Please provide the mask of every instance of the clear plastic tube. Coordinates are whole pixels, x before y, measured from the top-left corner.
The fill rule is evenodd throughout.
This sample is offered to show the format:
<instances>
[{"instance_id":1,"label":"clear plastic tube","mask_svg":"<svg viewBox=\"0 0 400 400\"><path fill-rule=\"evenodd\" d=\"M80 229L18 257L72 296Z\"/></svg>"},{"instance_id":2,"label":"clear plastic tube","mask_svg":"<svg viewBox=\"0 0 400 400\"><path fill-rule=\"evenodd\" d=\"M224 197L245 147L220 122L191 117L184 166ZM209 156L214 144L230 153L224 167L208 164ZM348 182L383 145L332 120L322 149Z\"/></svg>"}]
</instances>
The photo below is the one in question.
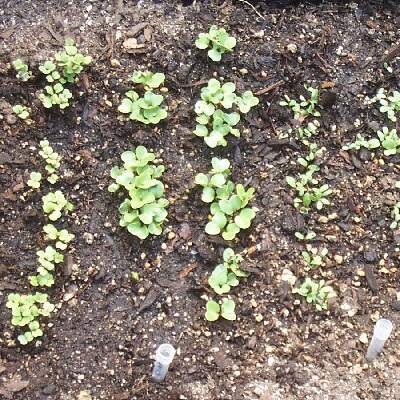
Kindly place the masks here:
<instances>
[{"instance_id":1,"label":"clear plastic tube","mask_svg":"<svg viewBox=\"0 0 400 400\"><path fill-rule=\"evenodd\" d=\"M393 326L390 320L384 319L379 319L376 323L371 341L368 348L366 358L370 361L374 360L377 356L383 349L384 345L386 341L389 337L391 333Z\"/></svg>"},{"instance_id":2,"label":"clear plastic tube","mask_svg":"<svg viewBox=\"0 0 400 400\"><path fill-rule=\"evenodd\" d=\"M158 348L156 352L156 358L153 369L152 375L152 379L157 382L161 382L165 379L169 366L173 359L176 351L172 345L165 343L166 344L161 344Z\"/></svg>"}]
</instances>

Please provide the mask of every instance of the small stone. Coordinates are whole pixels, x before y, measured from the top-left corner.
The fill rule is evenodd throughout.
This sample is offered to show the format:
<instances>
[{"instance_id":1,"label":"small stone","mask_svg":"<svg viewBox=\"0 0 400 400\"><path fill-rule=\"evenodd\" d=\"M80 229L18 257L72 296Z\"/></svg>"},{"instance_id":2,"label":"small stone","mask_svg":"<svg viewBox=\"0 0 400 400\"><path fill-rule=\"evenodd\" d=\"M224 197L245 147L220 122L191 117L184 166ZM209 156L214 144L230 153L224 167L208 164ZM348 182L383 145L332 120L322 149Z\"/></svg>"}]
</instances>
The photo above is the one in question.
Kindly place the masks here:
<instances>
[{"instance_id":1,"label":"small stone","mask_svg":"<svg viewBox=\"0 0 400 400\"><path fill-rule=\"evenodd\" d=\"M243 75L244 75L248 74L248 70L245 68L243 68L238 71Z\"/></svg>"},{"instance_id":2,"label":"small stone","mask_svg":"<svg viewBox=\"0 0 400 400\"><path fill-rule=\"evenodd\" d=\"M257 322L261 322L263 320L263 316L261 314L257 314L255 315L255 319Z\"/></svg>"},{"instance_id":3,"label":"small stone","mask_svg":"<svg viewBox=\"0 0 400 400\"><path fill-rule=\"evenodd\" d=\"M121 64L119 60L115 59L111 59L110 62L111 66L114 67L121 67Z\"/></svg>"},{"instance_id":4,"label":"small stone","mask_svg":"<svg viewBox=\"0 0 400 400\"><path fill-rule=\"evenodd\" d=\"M324 216L320 216L318 219L318 222L326 224L324 223L328 223L329 219L328 221L328 217Z\"/></svg>"},{"instance_id":5,"label":"small stone","mask_svg":"<svg viewBox=\"0 0 400 400\"><path fill-rule=\"evenodd\" d=\"M263 38L265 34L264 30L260 30L260 31L254 33L254 37L259 38Z\"/></svg>"},{"instance_id":6,"label":"small stone","mask_svg":"<svg viewBox=\"0 0 400 400\"><path fill-rule=\"evenodd\" d=\"M340 265L341 264L343 263L343 256L339 255L335 255L334 258L335 262Z\"/></svg>"},{"instance_id":7,"label":"small stone","mask_svg":"<svg viewBox=\"0 0 400 400\"><path fill-rule=\"evenodd\" d=\"M175 233L171 231L171 232L168 233L168 239L171 240L175 238L176 234Z\"/></svg>"},{"instance_id":8,"label":"small stone","mask_svg":"<svg viewBox=\"0 0 400 400\"><path fill-rule=\"evenodd\" d=\"M74 298L78 291L78 287L77 286L73 284L68 287L66 292L63 296L63 300L66 302L70 301L73 297Z\"/></svg>"},{"instance_id":9,"label":"small stone","mask_svg":"<svg viewBox=\"0 0 400 400\"><path fill-rule=\"evenodd\" d=\"M87 244L92 244L94 240L94 238L93 234L89 233L90 232L85 232L83 235L83 239L85 240Z\"/></svg>"},{"instance_id":10,"label":"small stone","mask_svg":"<svg viewBox=\"0 0 400 400\"><path fill-rule=\"evenodd\" d=\"M297 51L297 45L293 43L291 43L287 45L287 49L292 53L295 54Z\"/></svg>"},{"instance_id":11,"label":"small stone","mask_svg":"<svg viewBox=\"0 0 400 400\"><path fill-rule=\"evenodd\" d=\"M143 44L139 44L136 38L128 38L130 39L126 39L123 43L123 47L128 50L139 49L139 48L143 48L146 46Z\"/></svg>"},{"instance_id":12,"label":"small stone","mask_svg":"<svg viewBox=\"0 0 400 400\"><path fill-rule=\"evenodd\" d=\"M361 335L359 337L359 341L362 343L367 344L368 342L368 337L366 333L361 333Z\"/></svg>"}]
</instances>

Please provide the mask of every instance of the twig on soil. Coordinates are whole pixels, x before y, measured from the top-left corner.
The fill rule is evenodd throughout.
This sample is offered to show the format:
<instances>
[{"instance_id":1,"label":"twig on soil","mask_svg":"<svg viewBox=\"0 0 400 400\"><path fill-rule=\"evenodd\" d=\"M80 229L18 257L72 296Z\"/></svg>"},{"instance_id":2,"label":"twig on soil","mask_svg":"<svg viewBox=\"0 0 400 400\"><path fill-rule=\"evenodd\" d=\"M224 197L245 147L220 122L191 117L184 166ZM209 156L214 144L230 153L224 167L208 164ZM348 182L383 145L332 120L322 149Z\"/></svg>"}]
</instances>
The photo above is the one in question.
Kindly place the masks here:
<instances>
[{"instance_id":1,"label":"twig on soil","mask_svg":"<svg viewBox=\"0 0 400 400\"><path fill-rule=\"evenodd\" d=\"M201 80L187 84L184 84L180 86L186 88L202 85L208 83L208 80Z\"/></svg>"},{"instance_id":2,"label":"twig on soil","mask_svg":"<svg viewBox=\"0 0 400 400\"><path fill-rule=\"evenodd\" d=\"M250 3L246 0L239 0L239 1L244 3L251 7L256 14L262 19L265 20L265 18L255 7L255 6Z\"/></svg>"},{"instance_id":3,"label":"twig on soil","mask_svg":"<svg viewBox=\"0 0 400 400\"><path fill-rule=\"evenodd\" d=\"M260 95L265 94L278 87L285 83L283 82L285 81L281 80L263 89L258 90L260 91L255 92L255 95L259 96Z\"/></svg>"},{"instance_id":4,"label":"twig on soil","mask_svg":"<svg viewBox=\"0 0 400 400\"><path fill-rule=\"evenodd\" d=\"M319 53L316 53L317 58L318 58L322 65L322 67L321 67L324 73L329 74L329 67L326 62Z\"/></svg>"}]
</instances>

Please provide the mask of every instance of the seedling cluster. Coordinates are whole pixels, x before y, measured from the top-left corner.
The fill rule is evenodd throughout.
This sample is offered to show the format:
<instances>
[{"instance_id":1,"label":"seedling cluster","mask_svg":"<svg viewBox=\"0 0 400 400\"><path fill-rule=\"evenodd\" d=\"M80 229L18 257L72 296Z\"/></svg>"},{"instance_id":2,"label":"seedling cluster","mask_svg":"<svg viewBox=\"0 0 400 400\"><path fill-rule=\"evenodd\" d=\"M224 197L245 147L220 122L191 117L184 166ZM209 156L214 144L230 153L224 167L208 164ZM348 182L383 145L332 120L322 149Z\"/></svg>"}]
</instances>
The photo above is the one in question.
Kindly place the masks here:
<instances>
[{"instance_id":1,"label":"seedling cluster","mask_svg":"<svg viewBox=\"0 0 400 400\"><path fill-rule=\"evenodd\" d=\"M212 168L208 174L199 173L195 178L195 183L202 187L202 201L210 204L210 220L205 228L206 233L213 235L217 235L221 233L224 240L233 240L240 231L240 230L249 228L253 219L257 211L255 207L248 207L249 201L253 198L255 189L250 187L246 190L243 185L239 184L235 185L232 181L228 179L231 173L229 160L214 157L211 162Z\"/></svg>"},{"instance_id":2,"label":"seedling cluster","mask_svg":"<svg viewBox=\"0 0 400 400\"><path fill-rule=\"evenodd\" d=\"M39 320L40 316L48 317L54 309L53 305L49 303L47 294L37 292L33 294L23 295L16 293L9 294L7 306L12 309L12 325L19 327L23 327L27 326L28 330L18 336L18 340L22 345L26 345L38 337L42 336L43 332ZM66 229L59 229L52 224L48 224L43 227L46 241L54 241L55 247L49 245L43 250L36 251L38 264L36 275L30 276L29 281L33 287L52 287L55 282L55 273L56 265L64 262L64 255L60 252L67 249L69 243L74 239L74 235ZM43 206L43 210L51 221L55 221L61 218L62 214L72 210L73 206L65 197L61 191L57 191L48 193L42 197ZM47 140L40 141L41 150L39 152L40 156L46 160L46 170L49 175L48 179L49 183L53 184L58 180L58 176L53 176L60 166L61 157L55 153ZM35 189L39 189L41 185L42 175L40 172L31 172L30 177L27 183L31 187Z\"/></svg>"},{"instance_id":3,"label":"seedling cluster","mask_svg":"<svg viewBox=\"0 0 400 400\"><path fill-rule=\"evenodd\" d=\"M69 38L65 39L64 51L57 53L53 59L46 60L44 63L39 66L39 71L43 73L46 77L47 82L51 84L46 86L43 91L39 96L45 108L51 108L54 106L58 106L61 110L69 106L69 100L73 97L71 91L63 85L70 83L75 83L78 79L79 74L83 71L84 67L90 64L92 60L91 56L86 56L79 52L73 40Z\"/></svg>"},{"instance_id":4,"label":"seedling cluster","mask_svg":"<svg viewBox=\"0 0 400 400\"><path fill-rule=\"evenodd\" d=\"M29 116L29 110L26 106L18 104L12 107L12 111L21 119L26 120Z\"/></svg>"},{"instance_id":5,"label":"seedling cluster","mask_svg":"<svg viewBox=\"0 0 400 400\"><path fill-rule=\"evenodd\" d=\"M243 257L239 254L235 254L232 248L225 248L223 255L223 263L216 266L208 280L210 286L216 294L221 295L228 293L231 289L231 288L239 285L239 279L242 277L247 277L248 273L240 269L240 264L243 260ZM233 300L224 298L220 304L213 300L209 300L206 305L206 311L205 318L209 321L215 321L221 316L226 319L231 320L236 320L235 308L235 304Z\"/></svg>"},{"instance_id":6,"label":"seedling cluster","mask_svg":"<svg viewBox=\"0 0 400 400\"><path fill-rule=\"evenodd\" d=\"M293 289L293 293L296 293L304 297L308 303L315 305L316 309L320 311L328 309L329 304L329 300L335 297L336 293L331 286L326 285L324 280L320 280L319 282L313 280L307 277L302 284L297 288Z\"/></svg>"},{"instance_id":7,"label":"seedling cluster","mask_svg":"<svg viewBox=\"0 0 400 400\"><path fill-rule=\"evenodd\" d=\"M43 332L39 320L40 316L48 317L54 309L54 305L49 302L47 294L36 292L37 293L26 295L22 295L15 293L9 294L6 306L11 309L12 315L11 324L21 328L25 331L18 336L18 340L23 346L31 342L35 339L43 335Z\"/></svg>"},{"instance_id":8,"label":"seedling cluster","mask_svg":"<svg viewBox=\"0 0 400 400\"><path fill-rule=\"evenodd\" d=\"M307 100L302 94L299 98L300 102L294 99L290 99L289 95L284 95L285 100L283 100L279 103L281 106L285 106L289 107L292 111L294 115L294 119L302 121L309 116L320 117L320 112L317 108L319 100L319 89L310 86L304 85L305 89L309 92L310 97Z\"/></svg>"},{"instance_id":9,"label":"seedling cluster","mask_svg":"<svg viewBox=\"0 0 400 400\"><path fill-rule=\"evenodd\" d=\"M141 122L147 125L150 124L158 124L163 119L167 118L167 110L161 106L164 100L162 95L153 93L152 89L156 89L164 82L165 78L164 74L160 73L153 73L148 71L144 72L137 71L133 74L131 79L135 83L143 85L145 90L144 95L141 97L135 90L129 90L126 94L118 108L120 113L127 114L129 119Z\"/></svg>"},{"instance_id":10,"label":"seedling cluster","mask_svg":"<svg viewBox=\"0 0 400 400\"><path fill-rule=\"evenodd\" d=\"M115 182L108 187L108 191L114 193L124 188L123 200L119 207L120 217L120 226L125 227L131 234L136 236L141 239L146 239L150 234L159 236L162 232L162 225L168 214L166 208L169 204L168 200L164 197L164 184L157 178L161 178L166 168L162 165L154 165L155 155L147 150L144 146L139 146L132 151L127 151L121 154L121 160L124 162L122 167L113 167L111 171L111 176ZM127 192L128 197L125 197Z\"/></svg>"},{"instance_id":11,"label":"seedling cluster","mask_svg":"<svg viewBox=\"0 0 400 400\"><path fill-rule=\"evenodd\" d=\"M21 59L17 59L12 62L12 64L17 73L16 78L24 82L28 81L32 77L32 73L29 69L28 64L26 63Z\"/></svg>"},{"instance_id":12,"label":"seedling cluster","mask_svg":"<svg viewBox=\"0 0 400 400\"><path fill-rule=\"evenodd\" d=\"M210 48L207 53L209 58L218 63L221 59L223 54L230 52L232 52L236 44L236 39L228 34L224 28L219 28L213 24L210 28L208 33L200 33L195 43L196 47L203 50Z\"/></svg>"},{"instance_id":13,"label":"seedling cluster","mask_svg":"<svg viewBox=\"0 0 400 400\"><path fill-rule=\"evenodd\" d=\"M240 114L237 112L226 113L220 108L227 109L231 109L235 105L241 113L247 113L253 107L259 103L259 99L253 95L251 91L244 92L242 96L238 96L235 92L236 88L235 84L231 82L227 82L222 85L217 79L211 78L206 86L201 89L201 100L196 101L195 108L196 118L197 124L194 133L196 136L203 137L205 142L209 147L214 148L218 146L226 146L227 144L225 137L230 134L236 137L240 137L240 131L235 127L240 120Z\"/></svg>"}]
</instances>

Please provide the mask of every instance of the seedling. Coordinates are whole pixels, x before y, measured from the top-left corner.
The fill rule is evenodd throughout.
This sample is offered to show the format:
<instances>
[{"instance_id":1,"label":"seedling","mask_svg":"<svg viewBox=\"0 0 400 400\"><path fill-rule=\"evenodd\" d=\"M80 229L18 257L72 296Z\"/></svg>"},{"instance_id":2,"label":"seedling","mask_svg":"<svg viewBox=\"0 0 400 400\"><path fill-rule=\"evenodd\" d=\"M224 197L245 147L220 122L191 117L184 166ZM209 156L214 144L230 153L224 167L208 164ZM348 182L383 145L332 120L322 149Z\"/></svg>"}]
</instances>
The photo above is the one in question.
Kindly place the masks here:
<instances>
[{"instance_id":1,"label":"seedling","mask_svg":"<svg viewBox=\"0 0 400 400\"><path fill-rule=\"evenodd\" d=\"M314 143L310 143L306 142L308 146L309 152L307 156L298 158L297 161L300 165L306 168L308 168L317 157L320 157L324 150L324 148L318 148L318 146Z\"/></svg>"},{"instance_id":2,"label":"seedling","mask_svg":"<svg viewBox=\"0 0 400 400\"><path fill-rule=\"evenodd\" d=\"M40 250L36 253L38 257L38 262L40 265L37 269L38 274L29 278L32 286L44 286L51 287L54 283L54 279L53 272L55 268L55 264L58 264L64 261L64 256L51 246L47 246L45 250Z\"/></svg>"},{"instance_id":3,"label":"seedling","mask_svg":"<svg viewBox=\"0 0 400 400\"><path fill-rule=\"evenodd\" d=\"M54 59L47 60L39 66L39 70L46 76L46 80L54 85L45 87L45 92L40 94L39 97L45 108L50 108L55 105L62 109L63 109L69 106L69 101L72 97L71 91L63 86L67 83L72 83L77 81L77 77L92 60L91 56L85 56L78 51L73 40L68 37L65 41L64 51L56 54Z\"/></svg>"},{"instance_id":4,"label":"seedling","mask_svg":"<svg viewBox=\"0 0 400 400\"><path fill-rule=\"evenodd\" d=\"M135 283L139 282L140 278L140 276L138 272L134 271L132 271L131 274L131 279L133 283Z\"/></svg>"},{"instance_id":5,"label":"seedling","mask_svg":"<svg viewBox=\"0 0 400 400\"><path fill-rule=\"evenodd\" d=\"M73 205L67 200L62 192L58 190L58 191L54 192L50 192L42 198L43 206L43 210L48 216L51 221L55 221L61 217L63 211L67 212L73 210Z\"/></svg>"},{"instance_id":6,"label":"seedling","mask_svg":"<svg viewBox=\"0 0 400 400\"><path fill-rule=\"evenodd\" d=\"M52 224L48 224L43 227L43 230L46 234L46 240L52 241L56 241L55 246L57 249L64 250L67 248L69 243L76 237L72 234L67 231L69 230L63 229L59 230Z\"/></svg>"},{"instance_id":7,"label":"seedling","mask_svg":"<svg viewBox=\"0 0 400 400\"><path fill-rule=\"evenodd\" d=\"M324 205L329 205L330 203L327 197L333 192L326 183L318 188L314 186L318 184L318 180L313 177L313 173L320 169L315 165L311 164L304 174L300 174L297 180L290 176L286 177L286 183L297 191L297 196L294 201L294 207L299 208L302 213L307 213L310 207L314 204L318 210L322 209Z\"/></svg>"},{"instance_id":8,"label":"seedling","mask_svg":"<svg viewBox=\"0 0 400 400\"><path fill-rule=\"evenodd\" d=\"M328 250L327 248L323 248L319 250L310 246L307 246L307 247L309 251L304 251L301 253L304 261L305 261L306 265L306 270L310 269L314 269L319 267L323 265L323 261L324 257L328 254Z\"/></svg>"},{"instance_id":9,"label":"seedling","mask_svg":"<svg viewBox=\"0 0 400 400\"><path fill-rule=\"evenodd\" d=\"M397 118L396 117L396 113L400 111L400 91L393 91L391 95L387 95L384 89L380 88L377 93L375 97L367 100L367 103L371 103L380 102L380 107L379 109L381 113L387 114L388 119L396 123Z\"/></svg>"},{"instance_id":10,"label":"seedling","mask_svg":"<svg viewBox=\"0 0 400 400\"><path fill-rule=\"evenodd\" d=\"M307 231L307 233L305 234L301 232L296 231L295 233L295 237L299 240L304 241L310 241L316 238L316 233L313 231Z\"/></svg>"},{"instance_id":11,"label":"seedling","mask_svg":"<svg viewBox=\"0 0 400 400\"><path fill-rule=\"evenodd\" d=\"M250 274L240 269L240 264L243 260L243 257L239 254L235 254L233 250L230 248L228 248L224 250L223 256L224 266L229 270L233 272L236 276L237 277L246 277Z\"/></svg>"},{"instance_id":12,"label":"seedling","mask_svg":"<svg viewBox=\"0 0 400 400\"><path fill-rule=\"evenodd\" d=\"M84 67L90 64L93 59L89 56L85 56L79 52L74 42L70 37L65 40L64 51L59 53L55 54L55 59L48 60L39 66L39 70L46 75L46 78L49 83L58 82L62 85L66 83L72 83L76 81L76 77L83 71Z\"/></svg>"},{"instance_id":13,"label":"seedling","mask_svg":"<svg viewBox=\"0 0 400 400\"><path fill-rule=\"evenodd\" d=\"M32 74L27 64L21 59L17 59L12 62L12 64L14 68L17 72L16 78L24 82L29 80L32 76Z\"/></svg>"},{"instance_id":14,"label":"seedling","mask_svg":"<svg viewBox=\"0 0 400 400\"><path fill-rule=\"evenodd\" d=\"M313 136L317 136L319 134L318 130L320 126L320 124L318 120L313 120L315 121L309 122L304 128L300 126L297 130L297 136L300 140L305 141Z\"/></svg>"},{"instance_id":15,"label":"seedling","mask_svg":"<svg viewBox=\"0 0 400 400\"><path fill-rule=\"evenodd\" d=\"M164 184L156 178L162 177L165 169L163 165L154 166L150 164L155 158L154 153L148 152L146 148L142 146L138 146L135 150L122 153L121 158L124 163L122 167L113 167L111 171L111 177L116 181L108 187L108 192L116 192L122 188L130 195L123 200L119 208L119 211L121 215L120 226L126 227L129 232L141 239L146 239L149 234L158 235L162 234L162 225L168 215L166 208L169 204L168 200L164 197Z\"/></svg>"},{"instance_id":16,"label":"seedling","mask_svg":"<svg viewBox=\"0 0 400 400\"><path fill-rule=\"evenodd\" d=\"M299 98L300 102L290 98L286 95L284 95L285 100L281 101L279 104L282 106L287 106L293 111L294 115L294 119L303 120L307 117L311 115L316 117L320 117L320 113L317 109L318 104L319 100L319 90L310 86L304 85L305 89L309 92L311 98L307 99L302 95Z\"/></svg>"},{"instance_id":17,"label":"seedling","mask_svg":"<svg viewBox=\"0 0 400 400\"><path fill-rule=\"evenodd\" d=\"M384 155L389 156L389 155L393 155L399 152L400 152L400 139L398 135L397 134L396 129L389 130L387 127L383 127L382 130L377 132L378 137L384 150L383 151Z\"/></svg>"},{"instance_id":18,"label":"seedling","mask_svg":"<svg viewBox=\"0 0 400 400\"><path fill-rule=\"evenodd\" d=\"M380 143L379 139L375 138L370 139L368 140L359 134L357 134L357 138L356 138L355 142L349 144L342 147L344 151L345 150L351 150L353 149L358 150L362 147L372 150L380 147Z\"/></svg>"},{"instance_id":19,"label":"seedling","mask_svg":"<svg viewBox=\"0 0 400 400\"><path fill-rule=\"evenodd\" d=\"M139 84L143 84L146 90L158 88L161 84L162 85L165 79L165 75L162 73L155 73L148 71L143 72L141 71L137 71L133 73L132 77L132 81L135 83Z\"/></svg>"},{"instance_id":20,"label":"seedling","mask_svg":"<svg viewBox=\"0 0 400 400\"><path fill-rule=\"evenodd\" d=\"M320 311L328 309L329 300L333 298L337 295L336 294L332 287L325 285L325 281L321 280L318 282L314 281L310 278L306 278L299 288L294 288L292 292L299 294L304 297L305 297L307 302L315 305L316 309Z\"/></svg>"},{"instance_id":21,"label":"seedling","mask_svg":"<svg viewBox=\"0 0 400 400\"><path fill-rule=\"evenodd\" d=\"M34 294L26 295L22 295L15 293L9 294L7 304L6 302L6 307L11 309L12 313L12 319L11 321L12 325L19 327L27 327L28 329L22 334L18 336L18 341L23 345L25 345L34 340L34 339L43 335L42 329L38 320L40 316L48 317L55 308L53 304L49 303L47 294L37 292Z\"/></svg>"},{"instance_id":22,"label":"seedling","mask_svg":"<svg viewBox=\"0 0 400 400\"><path fill-rule=\"evenodd\" d=\"M211 287L217 294L221 295L230 291L231 287L235 287L240 283L236 276L233 272L228 272L228 268L225 265L221 264L216 266L214 270L208 280L208 282Z\"/></svg>"},{"instance_id":23,"label":"seedling","mask_svg":"<svg viewBox=\"0 0 400 400\"><path fill-rule=\"evenodd\" d=\"M223 54L228 52L232 52L234 47L236 46L236 39L228 34L224 28L219 28L213 25L210 28L208 33L200 33L195 43L196 47L200 49L205 49L210 48L208 51L208 55L213 61L218 62L221 60Z\"/></svg>"},{"instance_id":24,"label":"seedling","mask_svg":"<svg viewBox=\"0 0 400 400\"><path fill-rule=\"evenodd\" d=\"M220 316L226 319L231 321L236 319L235 308L235 304L233 300L229 299L223 299L221 305L213 300L209 300L206 305L206 311L205 316L206 320L212 322L218 320Z\"/></svg>"},{"instance_id":25,"label":"seedling","mask_svg":"<svg viewBox=\"0 0 400 400\"><path fill-rule=\"evenodd\" d=\"M26 106L18 104L12 107L12 110L19 118L24 120L28 118L29 116L29 110Z\"/></svg>"},{"instance_id":26,"label":"seedling","mask_svg":"<svg viewBox=\"0 0 400 400\"><path fill-rule=\"evenodd\" d=\"M203 187L201 198L203 202L211 203L210 208L211 215L210 220L205 228L206 233L213 235L217 235L222 233L222 237L226 240L233 240L241 229L246 229L250 227L251 223L255 216L256 208L246 207L254 195L254 188L245 189L243 185L239 184L235 186L233 182L227 179L230 174L230 162L226 159L219 159L214 157L212 160L212 168L208 175L200 173L195 178L195 183Z\"/></svg>"},{"instance_id":27,"label":"seedling","mask_svg":"<svg viewBox=\"0 0 400 400\"><path fill-rule=\"evenodd\" d=\"M393 220L390 226L391 229L395 229L400 226L400 202L397 202L391 212L391 216Z\"/></svg>"},{"instance_id":28,"label":"seedling","mask_svg":"<svg viewBox=\"0 0 400 400\"><path fill-rule=\"evenodd\" d=\"M60 167L61 163L61 156L53 150L53 149L49 144L48 140L41 140L40 143L41 151L39 151L39 155L47 162L45 168L48 174L47 179L49 183L54 184L58 181L59 177L57 172Z\"/></svg>"},{"instance_id":29,"label":"seedling","mask_svg":"<svg viewBox=\"0 0 400 400\"><path fill-rule=\"evenodd\" d=\"M161 105L164 99L163 95L157 95L150 91L147 91L141 99L139 94L132 90L130 90L124 95L126 96L122 101L118 108L121 113L128 114L129 119L136 120L145 124L156 124L167 117L167 113L166 109L162 108Z\"/></svg>"},{"instance_id":30,"label":"seedling","mask_svg":"<svg viewBox=\"0 0 400 400\"><path fill-rule=\"evenodd\" d=\"M227 144L225 137L230 134L236 137L240 137L240 131L234 127L240 122L240 114L236 112L227 113L217 108L231 109L235 104L241 113L245 113L249 112L251 108L259 103L259 99L250 91L243 92L242 98L235 93L236 88L234 83L228 82L221 85L219 81L213 78L209 80L207 86L202 88L201 93L201 99L195 103L195 112L197 115L196 119L197 123L194 133L196 136L203 137L205 142L209 147L214 148L218 146L226 146Z\"/></svg>"},{"instance_id":31,"label":"seedling","mask_svg":"<svg viewBox=\"0 0 400 400\"><path fill-rule=\"evenodd\" d=\"M31 188L36 189L40 188L41 185L42 175L40 172L32 172L31 171L29 180L27 182L28 186L33 187Z\"/></svg>"},{"instance_id":32,"label":"seedling","mask_svg":"<svg viewBox=\"0 0 400 400\"><path fill-rule=\"evenodd\" d=\"M39 96L39 98L42 102L45 108L50 108L54 105L58 105L61 110L69 106L69 101L72 97L72 93L68 89L64 88L61 83L57 83L53 86L46 86L45 89L46 94L42 92Z\"/></svg>"}]
</instances>

